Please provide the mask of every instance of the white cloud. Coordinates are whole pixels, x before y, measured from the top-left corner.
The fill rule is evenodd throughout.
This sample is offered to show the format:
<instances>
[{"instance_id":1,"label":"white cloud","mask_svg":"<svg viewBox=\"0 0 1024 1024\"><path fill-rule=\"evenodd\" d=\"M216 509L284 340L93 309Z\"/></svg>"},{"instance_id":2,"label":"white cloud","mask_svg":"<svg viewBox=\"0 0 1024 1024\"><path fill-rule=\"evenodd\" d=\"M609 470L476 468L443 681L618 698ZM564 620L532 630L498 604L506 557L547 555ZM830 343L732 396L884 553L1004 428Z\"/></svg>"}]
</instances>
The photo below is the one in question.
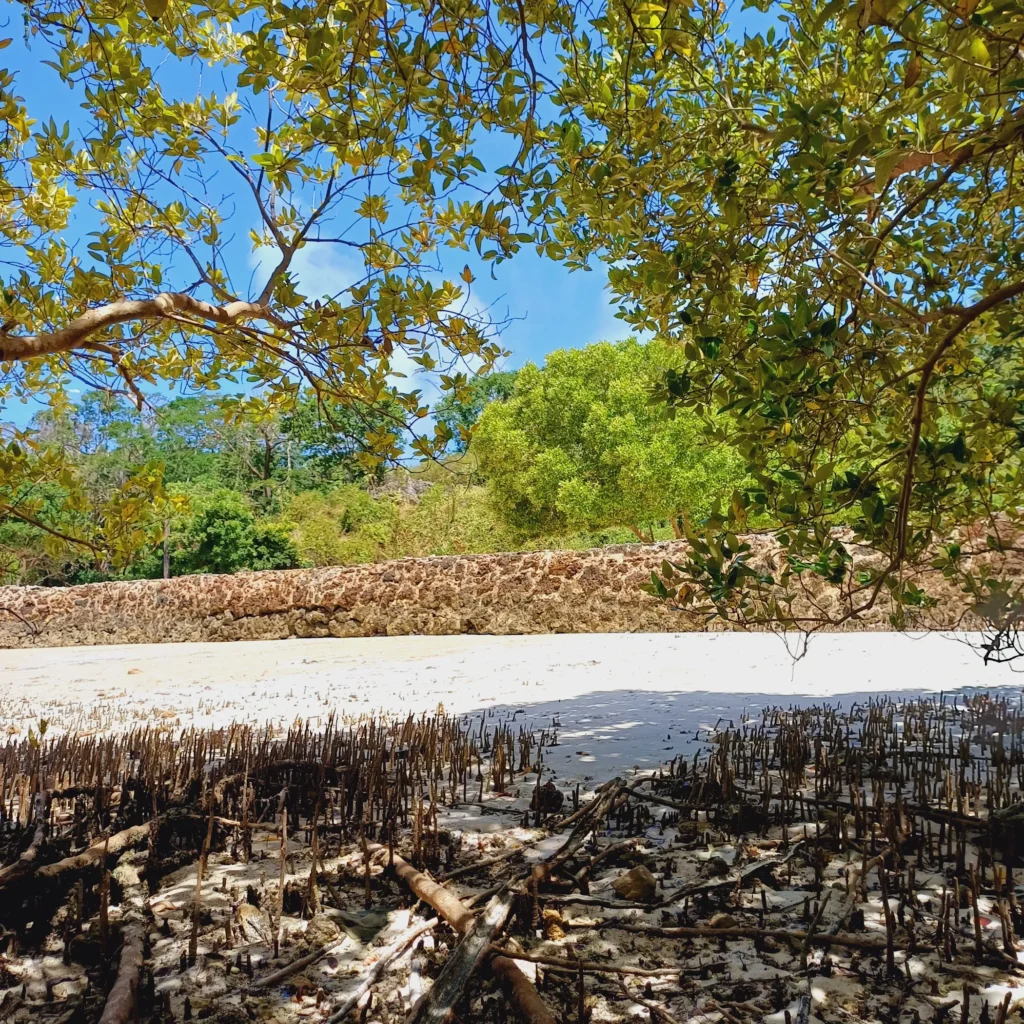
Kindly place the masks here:
<instances>
[{"instance_id":1,"label":"white cloud","mask_svg":"<svg viewBox=\"0 0 1024 1024\"><path fill-rule=\"evenodd\" d=\"M312 299L320 299L337 294L359 282L365 275L363 260L357 255L340 246L327 243L308 243L293 256L289 269L298 291ZM274 247L265 246L254 250L250 257L250 264L254 272L254 290L258 292L266 278L278 264L281 253Z\"/></svg>"}]
</instances>

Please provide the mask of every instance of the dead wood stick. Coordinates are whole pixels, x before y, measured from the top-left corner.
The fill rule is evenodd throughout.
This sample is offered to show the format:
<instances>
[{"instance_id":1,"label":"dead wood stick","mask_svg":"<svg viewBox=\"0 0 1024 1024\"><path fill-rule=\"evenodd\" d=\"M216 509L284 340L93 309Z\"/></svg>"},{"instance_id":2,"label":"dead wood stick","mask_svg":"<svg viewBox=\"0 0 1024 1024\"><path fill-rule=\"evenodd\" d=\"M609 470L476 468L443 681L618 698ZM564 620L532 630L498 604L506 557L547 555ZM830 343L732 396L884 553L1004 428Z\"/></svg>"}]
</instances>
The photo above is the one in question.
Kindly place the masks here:
<instances>
[{"instance_id":1,"label":"dead wood stick","mask_svg":"<svg viewBox=\"0 0 1024 1024\"><path fill-rule=\"evenodd\" d=\"M595 854L588 863L581 868L575 875L577 885L582 888L588 884L590 877L594 870L604 859L615 854L635 847L640 842L636 836L607 846Z\"/></svg>"},{"instance_id":2,"label":"dead wood stick","mask_svg":"<svg viewBox=\"0 0 1024 1024\"><path fill-rule=\"evenodd\" d=\"M730 1024L742 1024L742 1021L729 1011L721 1004L712 1000L707 1005L708 1009L719 1012L726 1021Z\"/></svg>"},{"instance_id":3,"label":"dead wood stick","mask_svg":"<svg viewBox=\"0 0 1024 1024\"><path fill-rule=\"evenodd\" d=\"M523 852L524 846L519 846L490 857L483 859L438 876L438 881L442 883L470 874L478 870L513 858Z\"/></svg>"},{"instance_id":4,"label":"dead wood stick","mask_svg":"<svg viewBox=\"0 0 1024 1024\"><path fill-rule=\"evenodd\" d=\"M893 853L893 846L886 846L875 856L869 859L865 859L859 863L855 862L851 863L847 873L847 890L839 916L831 928L829 933L833 935L839 934L847 925L854 910L859 900L859 891L866 883L867 876Z\"/></svg>"},{"instance_id":5,"label":"dead wood stick","mask_svg":"<svg viewBox=\"0 0 1024 1024\"><path fill-rule=\"evenodd\" d=\"M530 1024L557 1024L556 1020L539 995L535 987L510 958L502 955L493 957L490 962L492 971L497 977L508 1002L519 1019Z\"/></svg>"},{"instance_id":6,"label":"dead wood stick","mask_svg":"<svg viewBox=\"0 0 1024 1024\"><path fill-rule=\"evenodd\" d=\"M249 822L215 815L213 819L216 824L226 828L235 828L264 831L276 834L280 832L280 825L275 822ZM209 817L205 814L189 813L173 815L177 818L181 817L197 820L207 821Z\"/></svg>"},{"instance_id":7,"label":"dead wood stick","mask_svg":"<svg viewBox=\"0 0 1024 1024\"><path fill-rule=\"evenodd\" d=\"M315 951L297 958L290 963L266 976L255 981L249 986L250 991L256 991L270 987L308 966L334 951L348 940L347 933L340 938L319 947Z\"/></svg>"},{"instance_id":8,"label":"dead wood stick","mask_svg":"<svg viewBox=\"0 0 1024 1024\"><path fill-rule=\"evenodd\" d=\"M800 944L808 941L808 932L801 930L767 929L748 927L717 928L710 926L698 926L662 927L651 925L628 924L613 919L586 925L588 927L613 928L636 934L644 934L668 938L770 938ZM864 936L841 933L831 934L822 932L813 934L810 938L811 945L836 946L865 949L884 950L887 944L885 936ZM894 948L904 950L909 946L906 942L894 942Z\"/></svg>"},{"instance_id":9,"label":"dead wood stick","mask_svg":"<svg viewBox=\"0 0 1024 1024\"><path fill-rule=\"evenodd\" d=\"M37 822L34 834L29 846L14 863L0 869L0 888L31 873L45 838L46 816L41 814Z\"/></svg>"},{"instance_id":10,"label":"dead wood stick","mask_svg":"<svg viewBox=\"0 0 1024 1024\"><path fill-rule=\"evenodd\" d=\"M678 1020L666 1010L662 1006L630 992L624 981L620 977L618 984L621 990L626 997L649 1010L652 1020L658 1020L665 1024L678 1024Z\"/></svg>"},{"instance_id":11,"label":"dead wood stick","mask_svg":"<svg viewBox=\"0 0 1024 1024\"><path fill-rule=\"evenodd\" d=\"M442 1024L450 1018L467 985L487 953L494 938L505 925L512 906L512 892L507 889L494 896L446 962L431 988L418 1001L406 1019L406 1024Z\"/></svg>"},{"instance_id":12,"label":"dead wood stick","mask_svg":"<svg viewBox=\"0 0 1024 1024\"><path fill-rule=\"evenodd\" d=\"M210 806L209 819L196 874L196 883L192 908L192 924L189 943L188 956L188 961L190 965L194 964L197 958L202 899L202 884L206 869L213 831L214 820L212 800Z\"/></svg>"},{"instance_id":13,"label":"dead wood stick","mask_svg":"<svg viewBox=\"0 0 1024 1024\"><path fill-rule=\"evenodd\" d=\"M621 780L615 779L616 786L605 791L599 799L588 804L584 813L563 845L547 860L535 866L532 873L535 879L548 877L552 871L568 860L581 846L602 816L611 808L617 798L629 790L621 785Z\"/></svg>"},{"instance_id":14,"label":"dead wood stick","mask_svg":"<svg viewBox=\"0 0 1024 1024\"><path fill-rule=\"evenodd\" d=\"M799 841L791 847L789 852L785 857L768 859L750 864L740 872L739 878L727 875L720 879L702 883L692 883L678 889L665 899L654 905L654 908L666 907L685 897L701 892L708 892L723 888L735 888L738 884L742 885L771 871L777 867L783 866L798 853L804 842Z\"/></svg>"},{"instance_id":15,"label":"dead wood stick","mask_svg":"<svg viewBox=\"0 0 1024 1024\"><path fill-rule=\"evenodd\" d=\"M471 911L456 896L425 874L415 869L396 853L392 857L392 869L414 894L431 906L461 935L465 935L472 927L475 919ZM490 969L499 981L513 1009L525 1024L556 1024L555 1019L540 998L534 986L519 969L512 960L504 956L495 956L490 962ZM379 844L367 844L368 852L376 854L389 849Z\"/></svg>"},{"instance_id":16,"label":"dead wood stick","mask_svg":"<svg viewBox=\"0 0 1024 1024\"><path fill-rule=\"evenodd\" d=\"M562 894L545 893L543 897L545 904L560 905L576 904L600 907L606 909L625 909L646 911L650 909L649 905L634 901L621 900L605 898L596 895L572 893Z\"/></svg>"},{"instance_id":17,"label":"dead wood stick","mask_svg":"<svg viewBox=\"0 0 1024 1024\"><path fill-rule=\"evenodd\" d=\"M83 852L37 868L34 876L49 883L61 883L105 862L106 857L112 857L147 839L150 833L150 824L130 827L109 837L96 841Z\"/></svg>"},{"instance_id":18,"label":"dead wood stick","mask_svg":"<svg viewBox=\"0 0 1024 1024\"><path fill-rule=\"evenodd\" d=\"M638 794L638 799L642 801L648 801L677 810L688 813L701 809L702 805L695 803L688 804L648 792L649 793ZM635 790L631 787L631 792Z\"/></svg>"},{"instance_id":19,"label":"dead wood stick","mask_svg":"<svg viewBox=\"0 0 1024 1024\"><path fill-rule=\"evenodd\" d=\"M99 1024L128 1024L138 1018L137 998L144 960L146 933L146 901L140 886L132 886L122 897L122 917L126 922L123 932L123 941L116 980L108 995Z\"/></svg>"},{"instance_id":20,"label":"dead wood stick","mask_svg":"<svg viewBox=\"0 0 1024 1024\"><path fill-rule=\"evenodd\" d=\"M614 778L602 784L595 789L593 798L585 804L581 804L579 808L560 821L550 826L556 830L560 831L573 824L582 816L590 814L598 800L608 789L622 784L620 779Z\"/></svg>"},{"instance_id":21,"label":"dead wood stick","mask_svg":"<svg viewBox=\"0 0 1024 1024\"><path fill-rule=\"evenodd\" d=\"M801 962L806 966L806 958L812 943L813 936L820 922L831 895L829 890L821 901L807 931L807 936L801 949ZM891 939L891 932L889 936Z\"/></svg>"},{"instance_id":22,"label":"dead wood stick","mask_svg":"<svg viewBox=\"0 0 1024 1024\"><path fill-rule=\"evenodd\" d=\"M990 819L958 814L925 805L908 805L907 810L911 815L938 823L944 823L984 830L990 825ZM855 813L857 809L851 802L836 799L818 798L800 794L799 798L804 805L841 810ZM742 794L755 797L759 803L763 796L752 790L737 786L735 787ZM866 806L864 811L879 811L880 807ZM773 795L772 802L778 802L780 798Z\"/></svg>"},{"instance_id":23,"label":"dead wood stick","mask_svg":"<svg viewBox=\"0 0 1024 1024\"><path fill-rule=\"evenodd\" d=\"M436 926L438 922L437 917L420 923L408 930L386 949L369 969L355 990L347 996L345 1001L328 1019L326 1024L339 1024L351 1012L388 966L401 956L418 937Z\"/></svg>"},{"instance_id":24,"label":"dead wood stick","mask_svg":"<svg viewBox=\"0 0 1024 1024\"><path fill-rule=\"evenodd\" d=\"M136 1000L144 958L145 928L143 922L133 922L124 929L124 937L117 977L108 997L99 1024L128 1024L135 1016Z\"/></svg>"},{"instance_id":25,"label":"dead wood stick","mask_svg":"<svg viewBox=\"0 0 1024 1024\"><path fill-rule=\"evenodd\" d=\"M463 900L464 903L467 907L472 908L489 899L510 883L506 881L495 885L485 890L477 892Z\"/></svg>"},{"instance_id":26,"label":"dead wood stick","mask_svg":"<svg viewBox=\"0 0 1024 1024\"><path fill-rule=\"evenodd\" d=\"M393 858L393 871L410 889L413 893L436 910L460 935L464 935L472 928L475 917L459 898L427 875L413 867L396 853ZM376 854L387 851L388 847L373 843L366 843L367 853Z\"/></svg>"},{"instance_id":27,"label":"dead wood stick","mask_svg":"<svg viewBox=\"0 0 1024 1024\"><path fill-rule=\"evenodd\" d=\"M280 944L284 935L283 916L288 854L287 835L287 808L283 798L280 802L281 810L280 855L279 883L277 905L277 926L274 939L274 955L278 955ZM282 790L282 796L286 796L287 790Z\"/></svg>"},{"instance_id":28,"label":"dead wood stick","mask_svg":"<svg viewBox=\"0 0 1024 1024\"><path fill-rule=\"evenodd\" d=\"M560 968L573 973L581 969L586 972L615 974L621 976L659 977L680 975L680 967L654 968L650 969L626 966L616 966L609 964L549 956L522 953L495 945L492 950L495 954L526 962Z\"/></svg>"}]
</instances>

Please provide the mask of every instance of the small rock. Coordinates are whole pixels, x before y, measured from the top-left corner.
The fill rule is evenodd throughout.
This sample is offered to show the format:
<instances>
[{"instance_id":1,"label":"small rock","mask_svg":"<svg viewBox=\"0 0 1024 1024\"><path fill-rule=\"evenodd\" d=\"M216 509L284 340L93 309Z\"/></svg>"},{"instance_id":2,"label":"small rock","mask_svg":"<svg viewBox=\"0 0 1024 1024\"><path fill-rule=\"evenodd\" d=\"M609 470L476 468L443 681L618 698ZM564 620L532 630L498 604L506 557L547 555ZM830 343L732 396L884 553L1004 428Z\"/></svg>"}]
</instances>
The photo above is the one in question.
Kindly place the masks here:
<instances>
[{"instance_id":1,"label":"small rock","mask_svg":"<svg viewBox=\"0 0 1024 1024\"><path fill-rule=\"evenodd\" d=\"M304 935L305 941L312 947L325 946L339 939L342 933L338 925L326 915L318 914L309 920Z\"/></svg>"},{"instance_id":2,"label":"small rock","mask_svg":"<svg viewBox=\"0 0 1024 1024\"><path fill-rule=\"evenodd\" d=\"M370 942L388 923L388 916L387 911L369 911L358 914L340 910L334 912L334 916L340 921L342 927L350 938L362 943Z\"/></svg>"},{"instance_id":3,"label":"small rock","mask_svg":"<svg viewBox=\"0 0 1024 1024\"><path fill-rule=\"evenodd\" d=\"M555 785L552 781L549 781L541 787L539 793L535 788L531 801L531 809L536 810L539 794L541 811L545 813L557 813L561 808L564 802L564 795Z\"/></svg>"},{"instance_id":4,"label":"small rock","mask_svg":"<svg viewBox=\"0 0 1024 1024\"><path fill-rule=\"evenodd\" d=\"M717 929L729 929L738 927L738 922L732 915L724 912L718 912L711 917L710 922L710 927Z\"/></svg>"},{"instance_id":5,"label":"small rock","mask_svg":"<svg viewBox=\"0 0 1024 1024\"><path fill-rule=\"evenodd\" d=\"M656 892L656 880L649 870L644 865L639 865L622 875L613 882L612 888L623 899L646 903L653 902Z\"/></svg>"},{"instance_id":6,"label":"small rock","mask_svg":"<svg viewBox=\"0 0 1024 1024\"><path fill-rule=\"evenodd\" d=\"M715 877L727 874L729 870L729 866L723 857L715 855L709 858L702 866L699 873L704 877Z\"/></svg>"}]
</instances>

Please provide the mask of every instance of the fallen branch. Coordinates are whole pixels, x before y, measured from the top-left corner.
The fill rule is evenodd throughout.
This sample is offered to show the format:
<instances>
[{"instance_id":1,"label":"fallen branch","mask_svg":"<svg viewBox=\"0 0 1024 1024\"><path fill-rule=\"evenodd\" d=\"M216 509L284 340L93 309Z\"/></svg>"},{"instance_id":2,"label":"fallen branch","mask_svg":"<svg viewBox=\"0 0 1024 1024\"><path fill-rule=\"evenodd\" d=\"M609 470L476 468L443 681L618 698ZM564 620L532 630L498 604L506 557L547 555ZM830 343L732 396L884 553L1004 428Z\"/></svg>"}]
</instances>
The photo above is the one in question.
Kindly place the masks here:
<instances>
[{"instance_id":1,"label":"fallen branch","mask_svg":"<svg viewBox=\"0 0 1024 1024\"><path fill-rule=\"evenodd\" d=\"M557 1024L555 1019L537 992L535 987L510 958L500 955L492 958L490 964L492 971L496 976L511 1007L519 1019L530 1024Z\"/></svg>"},{"instance_id":2,"label":"fallen branch","mask_svg":"<svg viewBox=\"0 0 1024 1024\"><path fill-rule=\"evenodd\" d=\"M621 785L621 780L614 779L615 786L606 790L598 800L591 801L566 841L549 859L534 866L532 873L534 881L549 877L552 871L566 862L582 845L598 822L612 807L618 798L629 791Z\"/></svg>"},{"instance_id":3,"label":"fallen branch","mask_svg":"<svg viewBox=\"0 0 1024 1024\"><path fill-rule=\"evenodd\" d=\"M104 839L97 840L83 852L35 869L34 876L51 884L61 884L66 880L66 876L74 877L104 863L106 859L115 856L147 839L150 833L150 824L133 826ZM0 876L0 889L8 886L20 876Z\"/></svg>"},{"instance_id":4,"label":"fallen branch","mask_svg":"<svg viewBox=\"0 0 1024 1024\"><path fill-rule=\"evenodd\" d=\"M296 959L290 963L268 975L250 984L250 991L256 991L270 987L319 960L344 944L349 939L346 933L341 938L320 946L317 950Z\"/></svg>"},{"instance_id":5,"label":"fallen branch","mask_svg":"<svg viewBox=\"0 0 1024 1024\"><path fill-rule=\"evenodd\" d=\"M652 1020L658 1020L665 1024L678 1024L677 1019L671 1015L668 1011L658 1004L629 992L624 981L621 978L618 982L620 989L627 998L645 1007L651 1013Z\"/></svg>"},{"instance_id":6,"label":"fallen branch","mask_svg":"<svg viewBox=\"0 0 1024 1024\"><path fill-rule=\"evenodd\" d=\"M124 924L122 945L117 976L107 998L99 1024L126 1024L139 1018L137 1001L139 985L144 962L146 931L145 913L146 902L140 886L134 886L123 897L122 904Z\"/></svg>"},{"instance_id":7,"label":"fallen branch","mask_svg":"<svg viewBox=\"0 0 1024 1024\"><path fill-rule=\"evenodd\" d=\"M46 829L45 798L39 802L40 806L37 812L37 822L35 832L29 846L14 863L0 869L0 889L9 884L32 873L37 858L44 842Z\"/></svg>"},{"instance_id":8,"label":"fallen branch","mask_svg":"<svg viewBox=\"0 0 1024 1024\"><path fill-rule=\"evenodd\" d=\"M592 799L585 804L581 804L579 808L557 823L552 823L550 827L559 831L575 823L580 817L590 814L596 805L598 800L611 788L621 786L621 780L616 777L602 784L595 789Z\"/></svg>"},{"instance_id":9,"label":"fallen branch","mask_svg":"<svg viewBox=\"0 0 1024 1024\"><path fill-rule=\"evenodd\" d=\"M680 967L671 967L650 969L637 967L622 966L543 955L527 954L495 946L492 952L516 960L559 968L572 972L582 970L586 972L614 974L621 976L658 977L669 976L679 976Z\"/></svg>"},{"instance_id":10,"label":"fallen branch","mask_svg":"<svg viewBox=\"0 0 1024 1024\"><path fill-rule=\"evenodd\" d=\"M393 858L392 868L396 876L406 884L414 894L438 912L441 916L460 936L465 934L472 928L475 918L471 911L462 903L460 899L429 876L413 867L396 853ZM366 843L366 851L372 855L387 852L388 848L377 843Z\"/></svg>"},{"instance_id":11,"label":"fallen branch","mask_svg":"<svg viewBox=\"0 0 1024 1024\"><path fill-rule=\"evenodd\" d=\"M523 852L524 847L520 846L505 851L500 854L479 860L454 870L438 876L438 881L444 883L472 873L480 869L512 859Z\"/></svg>"},{"instance_id":12,"label":"fallen branch","mask_svg":"<svg viewBox=\"0 0 1024 1024\"><path fill-rule=\"evenodd\" d=\"M614 928L627 932L669 938L711 938L715 939L744 938L771 938L796 944L800 946L809 941L811 945L834 946L885 951L887 943L885 936L863 936L844 933L815 933L809 936L809 932L801 930L769 929L741 926L726 928L718 928L711 926L680 926L665 927L630 924L613 919L590 924L585 927ZM905 942L894 942L894 949L906 950L909 945Z\"/></svg>"},{"instance_id":13,"label":"fallen branch","mask_svg":"<svg viewBox=\"0 0 1024 1024\"><path fill-rule=\"evenodd\" d=\"M785 858L775 858L755 861L740 872L738 876L726 875L719 879L701 883L691 883L677 890L669 897L654 906L657 908L666 907L680 899L700 893L706 893L722 888L734 888L771 872L776 867L784 866L798 852L802 845L802 841L795 844Z\"/></svg>"},{"instance_id":14,"label":"fallen branch","mask_svg":"<svg viewBox=\"0 0 1024 1024\"><path fill-rule=\"evenodd\" d=\"M577 885L583 891L587 891L589 880L595 868L604 860L609 857L635 848L639 841L636 836L622 841L608 845L594 855L589 862L576 873L575 878Z\"/></svg>"},{"instance_id":15,"label":"fallen branch","mask_svg":"<svg viewBox=\"0 0 1024 1024\"><path fill-rule=\"evenodd\" d=\"M649 905L640 902L605 898L596 895L571 893L565 894L557 894L545 893L543 899L546 904L561 905L575 904L599 907L605 909L615 909L648 911Z\"/></svg>"},{"instance_id":16,"label":"fallen branch","mask_svg":"<svg viewBox=\"0 0 1024 1024\"><path fill-rule=\"evenodd\" d=\"M416 896L431 906L463 937L472 929L475 919L471 911L456 896L425 874L417 870L396 853L392 857L392 869ZM519 969L512 960L504 956L495 956L490 962L490 969L497 978L514 1010L525 1024L556 1024L555 1020L538 995L534 986ZM379 844L367 844L368 852L376 854L389 849Z\"/></svg>"},{"instance_id":17,"label":"fallen branch","mask_svg":"<svg viewBox=\"0 0 1024 1024\"><path fill-rule=\"evenodd\" d=\"M467 985L491 946L492 941L505 925L512 906L512 893L507 890L495 895L448 959L430 990L418 1001L408 1016L405 1024L442 1024L450 1018Z\"/></svg>"},{"instance_id":18,"label":"fallen branch","mask_svg":"<svg viewBox=\"0 0 1024 1024\"><path fill-rule=\"evenodd\" d=\"M434 918L419 923L408 930L386 949L370 968L355 990L347 996L345 1001L328 1019L326 1024L339 1024L353 1010L383 972L409 948L420 936L436 927L438 919Z\"/></svg>"}]
</instances>

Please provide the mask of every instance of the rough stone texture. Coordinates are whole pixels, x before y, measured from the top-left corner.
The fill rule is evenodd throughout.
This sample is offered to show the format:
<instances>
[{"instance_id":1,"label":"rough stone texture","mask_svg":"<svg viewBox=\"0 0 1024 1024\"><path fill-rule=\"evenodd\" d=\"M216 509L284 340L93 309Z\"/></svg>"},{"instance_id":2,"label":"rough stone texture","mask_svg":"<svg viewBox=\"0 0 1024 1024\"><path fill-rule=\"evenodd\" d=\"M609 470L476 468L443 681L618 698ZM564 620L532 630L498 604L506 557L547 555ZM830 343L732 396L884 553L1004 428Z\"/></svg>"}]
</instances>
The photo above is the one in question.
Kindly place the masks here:
<instances>
[{"instance_id":1,"label":"rough stone texture","mask_svg":"<svg viewBox=\"0 0 1024 1024\"><path fill-rule=\"evenodd\" d=\"M639 590L666 558L682 559L686 544L671 542L653 545L625 545L585 551L546 551L509 554L420 558L356 566L82 585L68 588L0 587L0 647L276 639L288 637L596 632L679 632L726 628L719 620L709 624L699 613L675 611ZM971 625L962 594L940 580L944 600L925 625L935 629ZM888 606L882 600L869 612L844 628L863 630L890 628ZM751 537L756 562L772 566L777 548L772 537ZM854 554L863 563L873 559L867 550ZM826 608L834 599L826 593L818 598Z\"/></svg>"}]
</instances>

